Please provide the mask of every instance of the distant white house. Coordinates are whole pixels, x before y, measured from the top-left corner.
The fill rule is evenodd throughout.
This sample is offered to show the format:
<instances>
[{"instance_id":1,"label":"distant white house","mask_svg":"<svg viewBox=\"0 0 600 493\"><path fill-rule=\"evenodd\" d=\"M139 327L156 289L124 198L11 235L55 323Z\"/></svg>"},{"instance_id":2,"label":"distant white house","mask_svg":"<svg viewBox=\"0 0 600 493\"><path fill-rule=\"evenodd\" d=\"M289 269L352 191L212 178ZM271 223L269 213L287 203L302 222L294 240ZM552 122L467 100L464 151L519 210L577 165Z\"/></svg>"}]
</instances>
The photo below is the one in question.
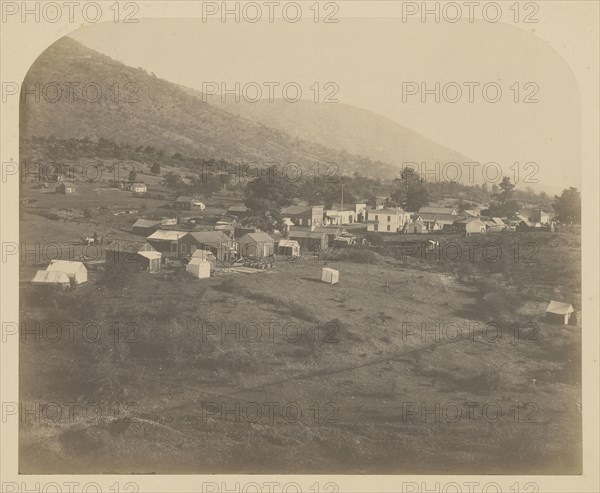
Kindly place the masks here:
<instances>
[{"instance_id":1,"label":"distant white house","mask_svg":"<svg viewBox=\"0 0 600 493\"><path fill-rule=\"evenodd\" d=\"M147 188L146 184L139 182L135 183L133 183L129 186L129 190L135 193L143 193L147 192Z\"/></svg>"},{"instance_id":2,"label":"distant white house","mask_svg":"<svg viewBox=\"0 0 600 493\"><path fill-rule=\"evenodd\" d=\"M46 271L51 272L61 272L67 275L70 281L74 281L77 285L87 281L87 269L82 262L59 260L52 260Z\"/></svg>"}]
</instances>

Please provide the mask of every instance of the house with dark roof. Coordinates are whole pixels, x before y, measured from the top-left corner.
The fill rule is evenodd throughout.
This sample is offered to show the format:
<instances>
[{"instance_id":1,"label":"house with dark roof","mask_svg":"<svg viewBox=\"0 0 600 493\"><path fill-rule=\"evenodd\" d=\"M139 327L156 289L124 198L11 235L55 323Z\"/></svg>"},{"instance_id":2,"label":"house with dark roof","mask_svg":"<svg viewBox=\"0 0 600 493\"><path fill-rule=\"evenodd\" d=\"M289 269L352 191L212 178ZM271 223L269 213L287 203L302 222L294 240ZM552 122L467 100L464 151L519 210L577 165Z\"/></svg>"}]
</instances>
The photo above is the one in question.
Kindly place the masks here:
<instances>
[{"instance_id":1,"label":"house with dark roof","mask_svg":"<svg viewBox=\"0 0 600 493\"><path fill-rule=\"evenodd\" d=\"M453 226L453 230L456 232L464 233L468 236L475 234L487 233L487 227L486 223L476 218L469 217L467 218L463 218L456 221Z\"/></svg>"},{"instance_id":2,"label":"house with dark roof","mask_svg":"<svg viewBox=\"0 0 600 493\"><path fill-rule=\"evenodd\" d=\"M324 227L318 227L313 229L313 232L319 233L323 233L327 234L328 238L328 244L332 244L336 239L340 237L345 230L342 228L333 226L329 227L322 226Z\"/></svg>"},{"instance_id":3,"label":"house with dark roof","mask_svg":"<svg viewBox=\"0 0 600 493\"><path fill-rule=\"evenodd\" d=\"M147 242L157 251L162 253L164 258L178 258L180 255L180 240L189 232L183 231L160 229L147 237Z\"/></svg>"},{"instance_id":4,"label":"house with dark roof","mask_svg":"<svg viewBox=\"0 0 600 493\"><path fill-rule=\"evenodd\" d=\"M160 228L162 221L160 220L155 220L139 218L133 225L132 228L133 233L136 234L142 235L146 237L152 234Z\"/></svg>"},{"instance_id":5,"label":"house with dark roof","mask_svg":"<svg viewBox=\"0 0 600 493\"><path fill-rule=\"evenodd\" d=\"M424 206L419 209L418 213L433 214L454 215L458 215L458 211L457 208L453 207L429 206Z\"/></svg>"},{"instance_id":6,"label":"house with dark roof","mask_svg":"<svg viewBox=\"0 0 600 493\"><path fill-rule=\"evenodd\" d=\"M198 232L190 232L186 234L180 239L179 250L179 255L193 255L197 249L207 250L213 253L216 258L219 262L228 262L234 260L237 252L234 240L222 231L200 231Z\"/></svg>"},{"instance_id":7,"label":"house with dark roof","mask_svg":"<svg viewBox=\"0 0 600 493\"><path fill-rule=\"evenodd\" d=\"M266 233L262 232L254 232L252 233L248 233L239 239L239 254L243 257L260 257L258 258L271 257L274 253L274 241L272 237Z\"/></svg>"},{"instance_id":8,"label":"house with dark roof","mask_svg":"<svg viewBox=\"0 0 600 493\"><path fill-rule=\"evenodd\" d=\"M183 210L205 210L205 204L201 202L198 198L191 196L180 196L175 200L174 205L175 208Z\"/></svg>"},{"instance_id":9,"label":"house with dark roof","mask_svg":"<svg viewBox=\"0 0 600 493\"><path fill-rule=\"evenodd\" d=\"M226 214L229 216L233 216L240 220L248 217L252 215L252 211L244 205L231 205L227 210Z\"/></svg>"},{"instance_id":10,"label":"house with dark roof","mask_svg":"<svg viewBox=\"0 0 600 493\"><path fill-rule=\"evenodd\" d=\"M105 266L106 270L117 269L124 269L130 271L144 271L154 272L160 269L162 254L152 247L148 242L142 241L118 240L112 240L105 244Z\"/></svg>"},{"instance_id":11,"label":"house with dark roof","mask_svg":"<svg viewBox=\"0 0 600 493\"><path fill-rule=\"evenodd\" d=\"M328 236L326 233L322 233L310 231L296 231L292 229L289 234L289 239L297 241L303 252L317 252L327 250L328 246Z\"/></svg>"},{"instance_id":12,"label":"house with dark roof","mask_svg":"<svg viewBox=\"0 0 600 493\"><path fill-rule=\"evenodd\" d=\"M296 226L302 226L315 227L323 225L324 211L324 206L319 206L293 205L288 207L284 207L281 211L282 216L290 220Z\"/></svg>"},{"instance_id":13,"label":"house with dark roof","mask_svg":"<svg viewBox=\"0 0 600 493\"><path fill-rule=\"evenodd\" d=\"M542 225L549 223L551 218L549 213L544 212L541 208L523 208L519 210L517 215L520 219L532 224L539 223Z\"/></svg>"}]
</instances>

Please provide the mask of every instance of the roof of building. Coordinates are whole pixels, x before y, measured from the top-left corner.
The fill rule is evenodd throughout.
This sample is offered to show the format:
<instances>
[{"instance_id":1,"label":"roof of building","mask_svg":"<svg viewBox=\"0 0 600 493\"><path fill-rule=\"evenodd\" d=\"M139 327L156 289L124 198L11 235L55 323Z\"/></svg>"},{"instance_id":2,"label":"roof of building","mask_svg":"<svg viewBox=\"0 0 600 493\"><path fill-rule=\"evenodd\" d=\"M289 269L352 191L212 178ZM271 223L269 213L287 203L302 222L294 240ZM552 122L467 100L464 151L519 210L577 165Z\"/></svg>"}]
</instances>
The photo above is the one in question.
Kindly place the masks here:
<instances>
[{"instance_id":1,"label":"roof of building","mask_svg":"<svg viewBox=\"0 0 600 493\"><path fill-rule=\"evenodd\" d=\"M520 214L516 214L517 218L527 226L533 228L539 223L532 221L528 221L530 220L526 217Z\"/></svg>"},{"instance_id":2,"label":"roof of building","mask_svg":"<svg viewBox=\"0 0 600 493\"><path fill-rule=\"evenodd\" d=\"M192 200L196 200L196 198L191 196L180 196L174 201L179 202L191 202Z\"/></svg>"},{"instance_id":3,"label":"roof of building","mask_svg":"<svg viewBox=\"0 0 600 493\"><path fill-rule=\"evenodd\" d=\"M52 260L46 271L58 271L66 273L68 275L73 275L77 273L81 269L87 270L85 266L82 262L61 260Z\"/></svg>"},{"instance_id":4,"label":"roof of building","mask_svg":"<svg viewBox=\"0 0 600 493\"><path fill-rule=\"evenodd\" d=\"M493 217L492 216L491 221L495 223L495 225L503 226L507 226L506 225L502 219L497 217Z\"/></svg>"},{"instance_id":5,"label":"roof of building","mask_svg":"<svg viewBox=\"0 0 600 493\"><path fill-rule=\"evenodd\" d=\"M281 239L279 242L279 247L292 247L299 246L299 244L297 241L293 240L285 239Z\"/></svg>"},{"instance_id":6,"label":"roof of building","mask_svg":"<svg viewBox=\"0 0 600 493\"><path fill-rule=\"evenodd\" d=\"M146 187L146 184L142 182L136 182L129 185L132 187L136 187L140 186L142 187Z\"/></svg>"},{"instance_id":7,"label":"roof of building","mask_svg":"<svg viewBox=\"0 0 600 493\"><path fill-rule=\"evenodd\" d=\"M274 241L272 237L266 233L262 232L250 232L252 233L247 233L238 241L242 242L245 239L257 243L273 243Z\"/></svg>"},{"instance_id":8,"label":"roof of building","mask_svg":"<svg viewBox=\"0 0 600 493\"><path fill-rule=\"evenodd\" d=\"M243 205L232 205L228 207L227 211L230 212L249 212L250 210L249 208Z\"/></svg>"},{"instance_id":9,"label":"roof of building","mask_svg":"<svg viewBox=\"0 0 600 493\"><path fill-rule=\"evenodd\" d=\"M230 237L221 231L206 231L194 232L186 233L198 243L210 244L227 243L231 241Z\"/></svg>"},{"instance_id":10,"label":"roof of building","mask_svg":"<svg viewBox=\"0 0 600 493\"><path fill-rule=\"evenodd\" d=\"M374 214L402 214L407 213L401 208L384 208L380 209L368 209L368 211L369 215Z\"/></svg>"},{"instance_id":11,"label":"roof of building","mask_svg":"<svg viewBox=\"0 0 600 493\"><path fill-rule=\"evenodd\" d=\"M211 251L207 250L200 249L196 249L192 255L192 259L196 258L207 259L215 259L214 255Z\"/></svg>"},{"instance_id":12,"label":"roof of building","mask_svg":"<svg viewBox=\"0 0 600 493\"><path fill-rule=\"evenodd\" d=\"M133 227L143 227L143 228L156 226L161 224L163 222L160 220L155 220L139 218L133 225Z\"/></svg>"},{"instance_id":13,"label":"roof of building","mask_svg":"<svg viewBox=\"0 0 600 493\"><path fill-rule=\"evenodd\" d=\"M482 221L478 218L473 217L453 216L456 218L454 222L456 224L467 224L472 222L477 221L481 222Z\"/></svg>"},{"instance_id":14,"label":"roof of building","mask_svg":"<svg viewBox=\"0 0 600 493\"><path fill-rule=\"evenodd\" d=\"M138 252L138 254L146 258L151 259L158 259L162 257L162 253L161 253L157 251L140 251L142 252Z\"/></svg>"},{"instance_id":15,"label":"roof of building","mask_svg":"<svg viewBox=\"0 0 600 493\"><path fill-rule=\"evenodd\" d=\"M333 203L331 209L334 210L348 210L355 211L357 205L366 206L365 202L352 202L348 203L344 203L343 209L341 203Z\"/></svg>"},{"instance_id":16,"label":"roof of building","mask_svg":"<svg viewBox=\"0 0 600 493\"><path fill-rule=\"evenodd\" d=\"M424 221L437 221L438 223L451 224L455 222L476 220L478 219L472 217L466 218L464 216L460 216L451 214L433 213L421 212L421 211L417 214Z\"/></svg>"},{"instance_id":17,"label":"roof of building","mask_svg":"<svg viewBox=\"0 0 600 493\"><path fill-rule=\"evenodd\" d=\"M443 214L452 214L453 212L457 212L456 208L452 207L448 207L428 206L424 206L419 209L419 213Z\"/></svg>"},{"instance_id":18,"label":"roof of building","mask_svg":"<svg viewBox=\"0 0 600 493\"><path fill-rule=\"evenodd\" d=\"M189 233L184 231L168 230L158 230L146 238L154 240L177 241L187 234Z\"/></svg>"},{"instance_id":19,"label":"roof of building","mask_svg":"<svg viewBox=\"0 0 600 493\"><path fill-rule=\"evenodd\" d=\"M64 284L71 284L68 275L64 272L60 271L56 271L38 270L35 275L31 282L34 283Z\"/></svg>"},{"instance_id":20,"label":"roof of building","mask_svg":"<svg viewBox=\"0 0 600 493\"><path fill-rule=\"evenodd\" d=\"M479 217L480 215L480 211L473 209L466 209L461 212L464 214L464 215L472 217Z\"/></svg>"},{"instance_id":21,"label":"roof of building","mask_svg":"<svg viewBox=\"0 0 600 493\"><path fill-rule=\"evenodd\" d=\"M297 238L315 238L322 239L324 235L325 237L327 233L323 233L311 231L300 231L292 230L289 234L290 239Z\"/></svg>"},{"instance_id":22,"label":"roof of building","mask_svg":"<svg viewBox=\"0 0 600 493\"><path fill-rule=\"evenodd\" d=\"M284 215L289 214L293 215L306 213L312 211L312 206L302 205L293 205L286 207L282 208L281 213Z\"/></svg>"},{"instance_id":23,"label":"roof of building","mask_svg":"<svg viewBox=\"0 0 600 493\"><path fill-rule=\"evenodd\" d=\"M343 231L342 228L334 226L332 227L319 226L321 227L314 227L313 232L323 233L328 234L334 234L337 236L341 235Z\"/></svg>"},{"instance_id":24,"label":"roof of building","mask_svg":"<svg viewBox=\"0 0 600 493\"><path fill-rule=\"evenodd\" d=\"M118 240L111 240L105 244L104 249L107 251L114 251L132 253L136 253L146 246L153 248L144 241Z\"/></svg>"},{"instance_id":25,"label":"roof of building","mask_svg":"<svg viewBox=\"0 0 600 493\"><path fill-rule=\"evenodd\" d=\"M546 310L546 313L550 313L562 315L568 314L574 312L573 306L570 304L551 300Z\"/></svg>"}]
</instances>

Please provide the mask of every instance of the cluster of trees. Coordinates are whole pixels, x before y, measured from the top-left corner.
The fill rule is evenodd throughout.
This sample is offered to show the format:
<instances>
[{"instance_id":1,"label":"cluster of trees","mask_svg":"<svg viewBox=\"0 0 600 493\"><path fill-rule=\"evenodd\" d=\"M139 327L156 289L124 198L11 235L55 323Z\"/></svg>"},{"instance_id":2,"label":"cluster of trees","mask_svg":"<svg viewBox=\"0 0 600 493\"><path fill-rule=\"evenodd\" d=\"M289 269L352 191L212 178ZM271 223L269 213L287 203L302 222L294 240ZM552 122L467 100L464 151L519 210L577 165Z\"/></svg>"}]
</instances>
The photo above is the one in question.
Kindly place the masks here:
<instances>
[{"instance_id":1,"label":"cluster of trees","mask_svg":"<svg viewBox=\"0 0 600 493\"><path fill-rule=\"evenodd\" d=\"M161 165L196 170L200 167L209 165L215 168L225 162L221 160L204 159L196 156L185 156L178 152L170 154L151 145L143 146L133 146L127 143L119 143L103 137L93 138L87 137L79 138L61 139L51 136L34 136L26 142L23 148L27 153L30 159L68 160L87 159L101 159L127 161L135 161L150 164L152 173L159 174Z\"/></svg>"},{"instance_id":2,"label":"cluster of trees","mask_svg":"<svg viewBox=\"0 0 600 493\"><path fill-rule=\"evenodd\" d=\"M554 196L555 201L553 205L557 219L566 224L581 224L581 198L580 193L575 187L570 187L570 188L563 190L560 196Z\"/></svg>"}]
</instances>

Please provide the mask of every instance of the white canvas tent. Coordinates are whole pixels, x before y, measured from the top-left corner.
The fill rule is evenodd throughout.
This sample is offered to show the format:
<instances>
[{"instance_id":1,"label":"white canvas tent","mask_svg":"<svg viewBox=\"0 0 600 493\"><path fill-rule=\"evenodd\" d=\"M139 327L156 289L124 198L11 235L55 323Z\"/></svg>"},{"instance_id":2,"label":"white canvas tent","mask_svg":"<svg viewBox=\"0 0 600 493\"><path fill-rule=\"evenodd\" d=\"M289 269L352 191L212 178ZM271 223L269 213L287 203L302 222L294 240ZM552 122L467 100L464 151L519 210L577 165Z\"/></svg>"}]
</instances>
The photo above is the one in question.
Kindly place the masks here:
<instances>
[{"instance_id":1,"label":"white canvas tent","mask_svg":"<svg viewBox=\"0 0 600 493\"><path fill-rule=\"evenodd\" d=\"M571 304L551 300L546 310L546 317L549 322L554 323L559 323L563 325L567 325L572 314L575 310Z\"/></svg>"},{"instance_id":2,"label":"white canvas tent","mask_svg":"<svg viewBox=\"0 0 600 493\"><path fill-rule=\"evenodd\" d=\"M206 278L210 278L211 265L208 260L197 257L196 258L192 258L186 267L186 272L187 272L197 278L203 279Z\"/></svg>"},{"instance_id":3,"label":"white canvas tent","mask_svg":"<svg viewBox=\"0 0 600 493\"><path fill-rule=\"evenodd\" d=\"M331 284L335 284L339 282L339 271L329 268L322 268L321 277L321 281Z\"/></svg>"},{"instance_id":4,"label":"white canvas tent","mask_svg":"<svg viewBox=\"0 0 600 493\"><path fill-rule=\"evenodd\" d=\"M68 276L63 272L38 270L35 275L31 282L36 285L52 285L66 287L70 287L70 281Z\"/></svg>"},{"instance_id":5,"label":"white canvas tent","mask_svg":"<svg viewBox=\"0 0 600 493\"><path fill-rule=\"evenodd\" d=\"M66 274L70 280L74 280L77 285L87 281L87 269L82 262L59 260L52 260L46 270L49 272L62 272Z\"/></svg>"}]
</instances>

